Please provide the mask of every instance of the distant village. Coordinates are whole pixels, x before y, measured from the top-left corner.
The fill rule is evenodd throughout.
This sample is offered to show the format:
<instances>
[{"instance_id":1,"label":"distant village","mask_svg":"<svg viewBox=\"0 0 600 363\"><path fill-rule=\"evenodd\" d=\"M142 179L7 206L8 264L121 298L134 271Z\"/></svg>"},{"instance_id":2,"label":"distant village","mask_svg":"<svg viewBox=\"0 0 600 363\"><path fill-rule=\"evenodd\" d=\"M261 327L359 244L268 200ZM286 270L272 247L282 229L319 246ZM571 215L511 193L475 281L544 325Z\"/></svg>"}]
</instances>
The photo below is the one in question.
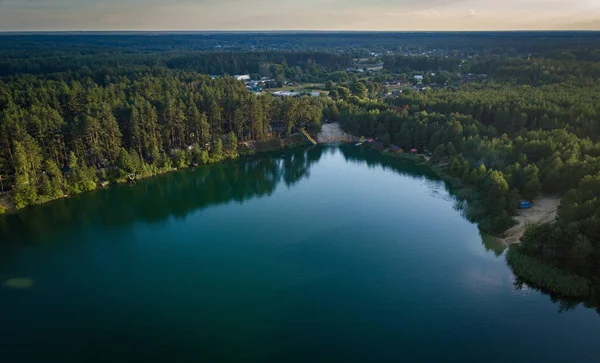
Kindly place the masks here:
<instances>
[{"instance_id":1,"label":"distant village","mask_svg":"<svg viewBox=\"0 0 600 363\"><path fill-rule=\"evenodd\" d=\"M482 81L487 78L487 74L455 73L443 72L439 75L432 71L428 72L394 75L384 72L384 63L379 57L391 54L416 55L403 52L398 53L388 52L382 53L371 52L369 58L355 60L354 66L345 68L346 73L357 76L361 79L377 80L377 75L381 75L379 79L383 89L382 97L399 97L404 91L409 90L423 92L429 89L437 89L455 86L465 83ZM284 98L306 96L318 97L323 94L328 94L321 84L302 83L291 81L279 81L274 78L264 77L253 79L250 74L239 74L232 77L244 83L249 92L259 95L270 93L275 96ZM443 55L445 52L430 51L417 54L427 57L433 54ZM213 79L221 76L212 75Z\"/></svg>"},{"instance_id":2,"label":"distant village","mask_svg":"<svg viewBox=\"0 0 600 363\"><path fill-rule=\"evenodd\" d=\"M258 95L264 95L266 90L274 96L283 97L311 96L316 97L320 96L323 92L315 91L305 92L281 90L276 90L277 89L275 85L277 81L273 78L263 77L257 80L252 80L250 74L244 74L240 75L235 75L232 77L245 83L246 87L249 91ZM285 82L284 87L302 86L295 82ZM213 79L220 77L213 75ZM270 90L274 88L275 90Z\"/></svg>"}]
</instances>

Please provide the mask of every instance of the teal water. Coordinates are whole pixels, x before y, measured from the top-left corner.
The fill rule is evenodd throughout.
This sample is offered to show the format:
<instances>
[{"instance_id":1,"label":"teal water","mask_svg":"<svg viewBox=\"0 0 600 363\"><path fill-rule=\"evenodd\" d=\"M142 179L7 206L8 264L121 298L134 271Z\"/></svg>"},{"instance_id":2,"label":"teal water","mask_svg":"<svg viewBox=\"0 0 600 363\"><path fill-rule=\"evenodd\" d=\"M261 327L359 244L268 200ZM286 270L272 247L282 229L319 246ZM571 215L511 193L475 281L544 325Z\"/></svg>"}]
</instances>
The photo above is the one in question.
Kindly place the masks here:
<instances>
[{"instance_id":1,"label":"teal water","mask_svg":"<svg viewBox=\"0 0 600 363\"><path fill-rule=\"evenodd\" d=\"M351 146L330 146L259 156L224 164L179 171L143 181L134 186L121 185L35 207L0 220L0 282L10 278L30 278L35 284L27 289L0 288L0 362L21 362L431 362L600 362L600 317L596 311L580 306L565 309L537 290L515 287L515 280L503 257L485 247L477 227L463 218L445 184L422 168Z\"/></svg>"}]
</instances>

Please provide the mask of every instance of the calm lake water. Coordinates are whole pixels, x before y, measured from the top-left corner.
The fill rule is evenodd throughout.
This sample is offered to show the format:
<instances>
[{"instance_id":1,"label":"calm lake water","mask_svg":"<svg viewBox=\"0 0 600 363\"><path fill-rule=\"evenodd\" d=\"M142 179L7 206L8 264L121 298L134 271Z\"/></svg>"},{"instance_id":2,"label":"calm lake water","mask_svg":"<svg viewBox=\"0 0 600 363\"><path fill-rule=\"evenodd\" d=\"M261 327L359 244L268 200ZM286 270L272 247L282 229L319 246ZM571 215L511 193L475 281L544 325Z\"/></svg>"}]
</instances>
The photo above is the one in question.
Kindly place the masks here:
<instances>
[{"instance_id":1,"label":"calm lake water","mask_svg":"<svg viewBox=\"0 0 600 363\"><path fill-rule=\"evenodd\" d=\"M600 317L595 311L581 306L566 311L536 290L515 288L514 278L502 255L486 247L476 226L463 218L445 184L415 165L350 146L330 146L259 156L234 162L176 172L140 182L136 186L121 185L32 208L0 220L0 282L10 278L32 278L34 285L26 289L0 288L0 362L388 362L411 361L444 362L600 362Z\"/></svg>"}]
</instances>

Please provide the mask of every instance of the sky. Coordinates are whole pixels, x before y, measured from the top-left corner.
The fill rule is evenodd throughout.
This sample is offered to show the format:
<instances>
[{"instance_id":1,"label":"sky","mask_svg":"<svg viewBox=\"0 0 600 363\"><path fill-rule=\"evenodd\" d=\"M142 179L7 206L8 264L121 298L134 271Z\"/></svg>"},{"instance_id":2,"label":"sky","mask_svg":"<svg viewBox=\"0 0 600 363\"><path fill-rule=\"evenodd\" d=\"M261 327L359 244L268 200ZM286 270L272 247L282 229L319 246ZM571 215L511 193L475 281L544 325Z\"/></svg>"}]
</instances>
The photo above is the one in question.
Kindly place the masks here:
<instances>
[{"instance_id":1,"label":"sky","mask_svg":"<svg viewBox=\"0 0 600 363\"><path fill-rule=\"evenodd\" d=\"M477 30L600 30L600 0L169 0L0 0L0 31L69 30L303 30L384 30L390 31Z\"/></svg>"}]
</instances>

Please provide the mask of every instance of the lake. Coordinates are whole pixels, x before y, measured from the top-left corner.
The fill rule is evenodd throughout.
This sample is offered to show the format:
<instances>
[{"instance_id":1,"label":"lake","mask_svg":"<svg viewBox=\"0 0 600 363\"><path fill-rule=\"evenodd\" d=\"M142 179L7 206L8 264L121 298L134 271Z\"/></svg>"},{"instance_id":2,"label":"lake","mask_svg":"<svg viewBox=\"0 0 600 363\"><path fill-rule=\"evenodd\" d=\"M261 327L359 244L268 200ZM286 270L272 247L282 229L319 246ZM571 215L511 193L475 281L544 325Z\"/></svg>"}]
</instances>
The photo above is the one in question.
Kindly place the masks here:
<instances>
[{"instance_id":1,"label":"lake","mask_svg":"<svg viewBox=\"0 0 600 363\"><path fill-rule=\"evenodd\" d=\"M0 220L0 282L13 278L32 279L33 285L27 288L0 287L0 359L3 363L45 361L62 362L387 362L412 361L435 362L600 362L600 317L596 311L582 306L566 309L541 292L517 285L503 255L490 243L484 244L477 226L465 219L444 182L426 168L349 145L316 147L255 156L227 163L178 171L142 181L135 185L120 185L34 207Z\"/></svg>"}]
</instances>

